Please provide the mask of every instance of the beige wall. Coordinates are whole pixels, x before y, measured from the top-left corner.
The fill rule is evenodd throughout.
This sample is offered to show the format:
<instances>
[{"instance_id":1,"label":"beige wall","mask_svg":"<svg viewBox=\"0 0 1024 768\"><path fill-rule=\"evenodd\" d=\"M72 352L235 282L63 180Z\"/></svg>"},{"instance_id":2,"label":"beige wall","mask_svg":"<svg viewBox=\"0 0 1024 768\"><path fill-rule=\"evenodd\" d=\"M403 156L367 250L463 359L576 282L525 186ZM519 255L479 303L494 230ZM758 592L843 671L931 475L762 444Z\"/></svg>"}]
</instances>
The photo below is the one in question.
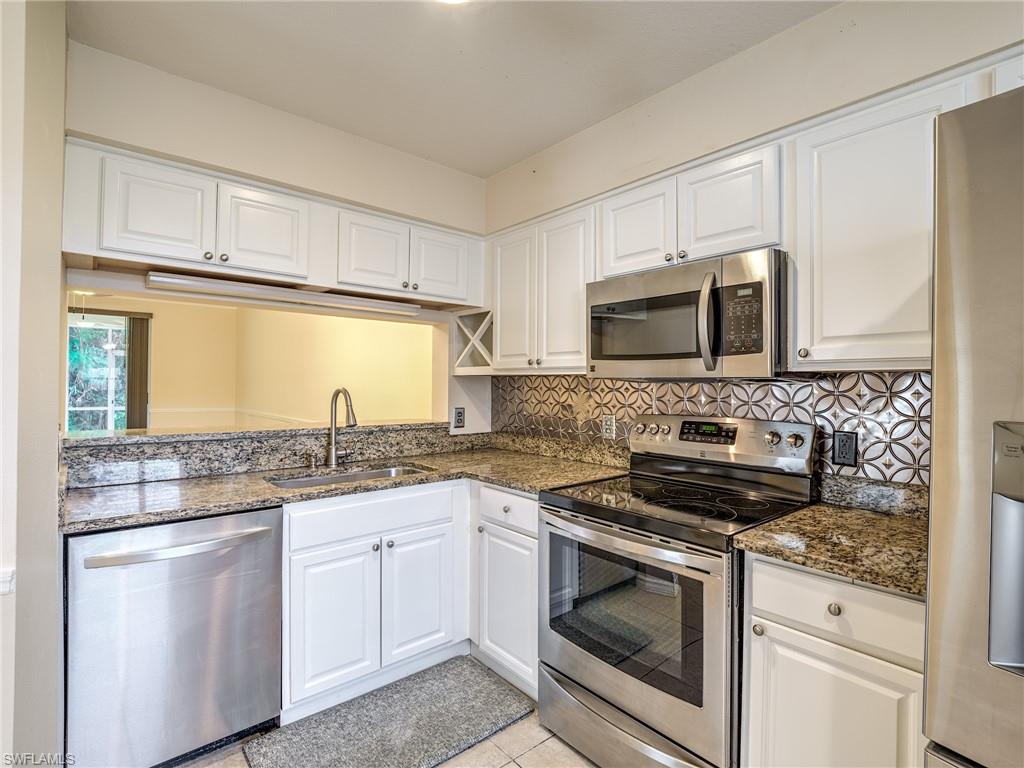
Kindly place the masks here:
<instances>
[{"instance_id":1,"label":"beige wall","mask_svg":"<svg viewBox=\"0 0 1024 768\"><path fill-rule=\"evenodd\" d=\"M1017 2L848 2L818 15L669 88L498 173L487 180L487 232L491 232L587 198L701 156L918 79L1021 40L1024 35L1024 4Z\"/></svg>"},{"instance_id":2,"label":"beige wall","mask_svg":"<svg viewBox=\"0 0 1024 768\"><path fill-rule=\"evenodd\" d=\"M74 42L69 45L67 126L70 133L121 144L377 208L477 233L484 231L484 181L479 178L288 113Z\"/></svg>"},{"instance_id":3,"label":"beige wall","mask_svg":"<svg viewBox=\"0 0 1024 768\"><path fill-rule=\"evenodd\" d=\"M229 425L235 422L237 314L236 308L215 305L122 297L100 297L87 300L87 309L117 310L152 314L150 338L150 426L156 428L198 428Z\"/></svg>"},{"instance_id":4,"label":"beige wall","mask_svg":"<svg viewBox=\"0 0 1024 768\"><path fill-rule=\"evenodd\" d=\"M432 416L432 327L425 325L248 309L239 309L237 400L239 412L268 417L280 416L299 421L323 422L327 419L330 396L335 387L345 386L350 390L360 422L427 420Z\"/></svg>"},{"instance_id":5,"label":"beige wall","mask_svg":"<svg viewBox=\"0 0 1024 768\"><path fill-rule=\"evenodd\" d=\"M57 533L58 429L62 396L60 355L63 314L61 258L61 219L65 66L65 8L63 2L29 2L26 9L25 109L18 415L16 653L13 747L16 752L56 752L62 744L61 727L62 627L59 546Z\"/></svg>"}]
</instances>

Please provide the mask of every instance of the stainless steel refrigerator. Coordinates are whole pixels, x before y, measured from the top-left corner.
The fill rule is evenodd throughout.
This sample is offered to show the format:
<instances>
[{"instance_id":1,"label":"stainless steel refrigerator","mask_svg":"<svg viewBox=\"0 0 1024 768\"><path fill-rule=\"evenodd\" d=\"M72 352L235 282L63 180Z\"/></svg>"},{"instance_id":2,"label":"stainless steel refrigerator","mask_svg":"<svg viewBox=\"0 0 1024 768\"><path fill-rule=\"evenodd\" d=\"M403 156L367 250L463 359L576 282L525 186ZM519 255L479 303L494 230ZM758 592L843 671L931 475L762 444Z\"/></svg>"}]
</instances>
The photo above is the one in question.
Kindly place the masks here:
<instances>
[{"instance_id":1,"label":"stainless steel refrigerator","mask_svg":"<svg viewBox=\"0 0 1024 768\"><path fill-rule=\"evenodd\" d=\"M932 453L926 666L925 734L931 741L925 763L934 766L979 764L988 768L1024 765L1024 87L942 115L937 121L936 194L935 330L933 356Z\"/></svg>"}]
</instances>

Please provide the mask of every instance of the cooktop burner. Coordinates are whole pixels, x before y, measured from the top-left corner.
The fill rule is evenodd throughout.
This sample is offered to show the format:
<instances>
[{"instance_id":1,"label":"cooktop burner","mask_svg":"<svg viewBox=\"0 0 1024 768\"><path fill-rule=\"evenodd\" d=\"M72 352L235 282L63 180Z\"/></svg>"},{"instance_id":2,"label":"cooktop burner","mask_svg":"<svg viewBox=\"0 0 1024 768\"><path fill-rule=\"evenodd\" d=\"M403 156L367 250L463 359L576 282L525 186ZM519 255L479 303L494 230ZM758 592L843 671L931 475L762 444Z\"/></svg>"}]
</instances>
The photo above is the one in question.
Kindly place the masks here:
<instances>
[{"instance_id":1,"label":"cooktop burner","mask_svg":"<svg viewBox=\"0 0 1024 768\"><path fill-rule=\"evenodd\" d=\"M627 475L617 478L567 487L543 493L540 501L546 505L713 547L722 550L728 549L728 539L738 532L804 506L806 502L790 501L724 488L717 488Z\"/></svg>"}]
</instances>

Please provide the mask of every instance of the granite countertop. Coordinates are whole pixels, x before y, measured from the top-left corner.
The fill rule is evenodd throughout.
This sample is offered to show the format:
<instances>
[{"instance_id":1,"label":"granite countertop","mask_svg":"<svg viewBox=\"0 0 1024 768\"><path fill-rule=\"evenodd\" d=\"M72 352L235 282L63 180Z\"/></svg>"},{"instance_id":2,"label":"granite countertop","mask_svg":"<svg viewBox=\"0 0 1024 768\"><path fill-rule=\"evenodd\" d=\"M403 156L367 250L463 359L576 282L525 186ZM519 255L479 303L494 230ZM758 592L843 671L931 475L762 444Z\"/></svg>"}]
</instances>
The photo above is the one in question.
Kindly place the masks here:
<instances>
[{"instance_id":1,"label":"granite countertop","mask_svg":"<svg viewBox=\"0 0 1024 768\"><path fill-rule=\"evenodd\" d=\"M924 517L889 514L822 503L813 505L739 534L734 541L738 548L873 585L917 596L924 596L926 587L928 523Z\"/></svg>"},{"instance_id":2,"label":"granite countertop","mask_svg":"<svg viewBox=\"0 0 1024 768\"><path fill-rule=\"evenodd\" d=\"M484 449L458 452L399 457L393 459L355 462L343 465L338 471L353 471L385 466L411 466L426 470L422 474L296 489L279 489L266 480L326 474L329 470L295 469L220 475L175 480L67 489L59 531L67 534L189 519L316 499L465 478L486 482L529 493L622 475L625 470L615 467L496 449Z\"/></svg>"}]
</instances>

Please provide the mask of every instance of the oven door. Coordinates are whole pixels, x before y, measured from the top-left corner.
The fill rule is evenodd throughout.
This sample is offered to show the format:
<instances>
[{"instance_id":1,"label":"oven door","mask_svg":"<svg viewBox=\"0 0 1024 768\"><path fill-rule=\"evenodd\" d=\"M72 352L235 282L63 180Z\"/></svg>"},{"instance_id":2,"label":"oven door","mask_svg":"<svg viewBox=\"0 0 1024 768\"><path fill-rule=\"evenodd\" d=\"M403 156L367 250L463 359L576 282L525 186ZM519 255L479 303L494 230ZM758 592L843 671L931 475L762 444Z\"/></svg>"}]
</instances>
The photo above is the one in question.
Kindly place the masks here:
<instances>
[{"instance_id":1,"label":"oven door","mask_svg":"<svg viewBox=\"0 0 1024 768\"><path fill-rule=\"evenodd\" d=\"M588 339L588 374L595 377L698 378L722 376L720 327L721 303L722 259L706 259L701 262L608 279L586 285L590 328Z\"/></svg>"},{"instance_id":2,"label":"oven door","mask_svg":"<svg viewBox=\"0 0 1024 768\"><path fill-rule=\"evenodd\" d=\"M728 752L728 664L727 561L721 556L632 534L544 507L541 518L540 547L539 655L542 662L712 764L725 765Z\"/></svg>"}]
</instances>

